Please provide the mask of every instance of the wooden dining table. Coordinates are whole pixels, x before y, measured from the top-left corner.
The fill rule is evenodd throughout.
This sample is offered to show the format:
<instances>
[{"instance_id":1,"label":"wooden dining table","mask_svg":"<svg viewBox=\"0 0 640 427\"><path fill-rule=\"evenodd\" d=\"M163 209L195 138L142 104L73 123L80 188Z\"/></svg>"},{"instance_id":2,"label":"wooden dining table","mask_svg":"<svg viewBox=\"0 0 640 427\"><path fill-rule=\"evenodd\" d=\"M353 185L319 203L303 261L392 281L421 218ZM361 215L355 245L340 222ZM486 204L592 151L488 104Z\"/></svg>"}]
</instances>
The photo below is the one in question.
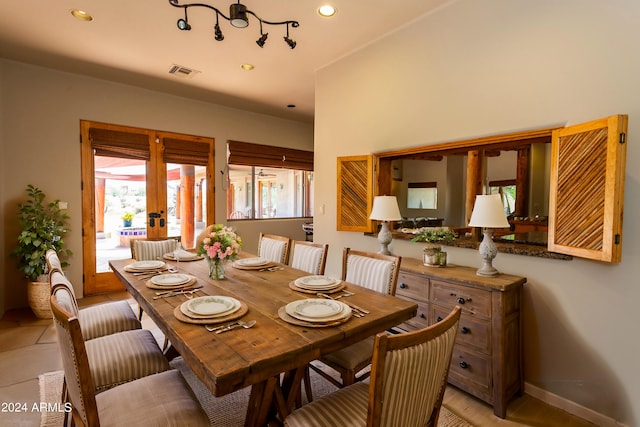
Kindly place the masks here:
<instances>
[{"instance_id":1,"label":"wooden dining table","mask_svg":"<svg viewBox=\"0 0 640 427\"><path fill-rule=\"evenodd\" d=\"M109 261L111 268L140 306L151 318L168 339L173 350L178 353L214 396L222 396L249 386L251 390L245 421L245 426L265 426L272 417L284 419L293 407L308 363L326 354L350 345L403 322L416 314L417 305L407 300L383 294L346 282L344 290L355 293L340 300L363 309L370 313L330 327L301 326L284 321L278 313L280 308L291 302L307 298L318 298L315 294L298 292L290 286L291 281L310 274L279 263L278 269L264 270L250 270L235 268L231 262L225 266L225 280L213 280L208 277L209 268L206 260L185 262L165 261L168 265L195 277L200 288L193 296L230 296L243 303L247 310L240 320L256 320L255 326L249 329L240 328L219 334L207 331L203 325L180 321L174 311L189 298L183 294L154 300L157 291L148 287L146 281L124 269L135 260L129 259ZM240 258L254 257L253 254L241 253Z\"/></svg>"}]
</instances>

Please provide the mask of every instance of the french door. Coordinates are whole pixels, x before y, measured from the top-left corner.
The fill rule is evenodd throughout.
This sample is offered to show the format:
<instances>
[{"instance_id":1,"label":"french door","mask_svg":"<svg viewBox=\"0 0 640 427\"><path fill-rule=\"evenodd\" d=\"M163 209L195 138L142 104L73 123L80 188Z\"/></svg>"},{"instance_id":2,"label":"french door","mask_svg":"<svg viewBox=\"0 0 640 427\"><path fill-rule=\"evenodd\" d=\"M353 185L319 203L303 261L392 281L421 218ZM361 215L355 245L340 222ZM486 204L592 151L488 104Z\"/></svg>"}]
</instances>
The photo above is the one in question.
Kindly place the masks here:
<instances>
[{"instance_id":1,"label":"french door","mask_svg":"<svg viewBox=\"0 0 640 427\"><path fill-rule=\"evenodd\" d=\"M131 258L130 243L136 239L179 238L184 248L194 248L196 235L214 220L214 140L209 138L94 122L81 121L82 213L83 231L83 262L84 294L104 293L124 289L108 266L108 260Z\"/></svg>"}]
</instances>

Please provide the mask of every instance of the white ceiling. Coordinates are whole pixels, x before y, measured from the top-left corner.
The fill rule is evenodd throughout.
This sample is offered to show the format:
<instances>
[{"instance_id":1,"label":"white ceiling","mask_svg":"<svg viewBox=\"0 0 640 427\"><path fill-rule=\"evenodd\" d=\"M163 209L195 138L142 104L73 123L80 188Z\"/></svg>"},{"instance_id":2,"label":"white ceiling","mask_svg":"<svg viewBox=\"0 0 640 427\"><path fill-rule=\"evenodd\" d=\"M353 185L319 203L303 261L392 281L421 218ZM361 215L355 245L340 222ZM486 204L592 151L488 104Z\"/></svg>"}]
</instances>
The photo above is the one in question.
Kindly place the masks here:
<instances>
[{"instance_id":1,"label":"white ceiling","mask_svg":"<svg viewBox=\"0 0 640 427\"><path fill-rule=\"evenodd\" d=\"M193 7L187 12L192 31L180 31L175 24L184 14L182 9L171 6L168 0L0 0L0 57L166 92L178 95L301 121L312 121L314 112L314 75L315 71L453 0L244 0L240 1L263 19L271 21L298 20L301 26L290 29L290 37L297 42L296 49L290 49L284 41L285 26L266 26L262 29L270 35L264 47L260 48L255 42L260 36L259 23L250 15L248 28L237 29L221 18L220 25L225 38L221 43L213 38L215 15L210 9ZM180 0L180 5L199 2L215 6L228 16L228 6L236 0ZM168 71L174 63L201 72L188 79L170 75ZM338 9L333 18L322 18L316 11L319 6L329 2ZM93 22L82 22L71 16L70 9L84 9L94 17ZM245 72L239 66L244 63L254 64L255 70ZM287 108L287 104L294 104L296 108Z\"/></svg>"}]
</instances>

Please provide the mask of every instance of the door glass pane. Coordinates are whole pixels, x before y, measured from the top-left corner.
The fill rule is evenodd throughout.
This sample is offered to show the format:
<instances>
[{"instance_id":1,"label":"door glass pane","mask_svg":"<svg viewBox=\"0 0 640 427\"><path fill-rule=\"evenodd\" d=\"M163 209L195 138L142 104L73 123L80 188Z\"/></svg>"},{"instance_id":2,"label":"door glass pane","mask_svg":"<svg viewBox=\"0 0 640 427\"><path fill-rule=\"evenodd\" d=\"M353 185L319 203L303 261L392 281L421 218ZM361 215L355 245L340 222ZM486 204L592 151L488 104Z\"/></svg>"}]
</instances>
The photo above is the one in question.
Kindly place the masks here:
<instances>
[{"instance_id":1,"label":"door glass pane","mask_svg":"<svg viewBox=\"0 0 640 427\"><path fill-rule=\"evenodd\" d=\"M100 156L94 156L95 168L95 187L96 261L96 273L109 272L108 261L114 259L126 259L131 257L130 246L130 239L146 237L146 187L145 160L139 160Z\"/></svg>"},{"instance_id":2,"label":"door glass pane","mask_svg":"<svg viewBox=\"0 0 640 427\"><path fill-rule=\"evenodd\" d=\"M182 246L189 249L195 247L195 239L206 226L207 214L206 210L209 185L206 176L206 166L190 165L184 165L169 163L167 167L167 217L168 237L180 236Z\"/></svg>"}]
</instances>

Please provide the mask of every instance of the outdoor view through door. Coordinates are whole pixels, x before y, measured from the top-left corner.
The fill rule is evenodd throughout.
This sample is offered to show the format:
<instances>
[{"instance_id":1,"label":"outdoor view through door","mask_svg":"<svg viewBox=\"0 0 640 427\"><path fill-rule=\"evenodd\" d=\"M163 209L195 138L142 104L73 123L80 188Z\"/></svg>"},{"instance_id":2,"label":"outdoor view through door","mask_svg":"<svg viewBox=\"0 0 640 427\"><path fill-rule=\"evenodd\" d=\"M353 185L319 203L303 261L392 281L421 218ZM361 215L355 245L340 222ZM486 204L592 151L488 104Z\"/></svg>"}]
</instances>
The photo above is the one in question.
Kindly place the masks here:
<instances>
[{"instance_id":1,"label":"outdoor view through door","mask_svg":"<svg viewBox=\"0 0 640 427\"><path fill-rule=\"evenodd\" d=\"M195 238L214 217L213 188L213 139L186 135L82 121L81 125L82 133L83 207L83 246L84 290L86 294L106 292L117 289L121 286L109 269L108 262L113 259L131 258L130 241L137 239L148 239L179 238L183 247L189 249L195 247Z\"/></svg>"}]
</instances>

